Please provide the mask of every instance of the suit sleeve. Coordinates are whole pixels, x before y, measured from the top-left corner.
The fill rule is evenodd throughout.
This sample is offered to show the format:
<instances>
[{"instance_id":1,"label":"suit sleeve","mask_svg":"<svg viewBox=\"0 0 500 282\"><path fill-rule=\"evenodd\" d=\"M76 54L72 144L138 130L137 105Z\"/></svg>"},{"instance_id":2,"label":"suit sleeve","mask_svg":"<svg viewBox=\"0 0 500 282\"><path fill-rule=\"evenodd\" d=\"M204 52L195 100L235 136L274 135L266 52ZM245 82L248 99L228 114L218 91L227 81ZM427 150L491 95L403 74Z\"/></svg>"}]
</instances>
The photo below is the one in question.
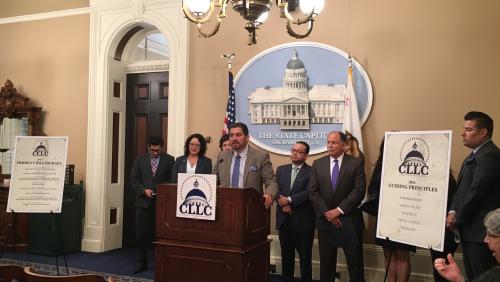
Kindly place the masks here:
<instances>
[{"instance_id":1,"label":"suit sleeve","mask_svg":"<svg viewBox=\"0 0 500 282\"><path fill-rule=\"evenodd\" d=\"M178 178L178 168L180 163L181 157L180 157L176 159L171 170L171 174L170 179L171 183L175 183L176 185Z\"/></svg>"},{"instance_id":2,"label":"suit sleeve","mask_svg":"<svg viewBox=\"0 0 500 282\"><path fill-rule=\"evenodd\" d=\"M320 184L318 180L318 174L317 167L316 163L314 163L311 169L310 179L309 184L309 198L311 203L313 207L316 212L317 216L322 216L325 212L329 210L329 208L327 204L323 198L320 192Z\"/></svg>"},{"instance_id":3,"label":"suit sleeve","mask_svg":"<svg viewBox=\"0 0 500 282\"><path fill-rule=\"evenodd\" d=\"M212 162L210 158L205 158L204 161L205 159L206 167L206 172L204 172L208 174L212 173Z\"/></svg>"},{"instance_id":4,"label":"suit sleeve","mask_svg":"<svg viewBox=\"0 0 500 282\"><path fill-rule=\"evenodd\" d=\"M476 165L474 168L473 178L471 186L466 191L464 199L464 203L461 209L459 209L457 216L457 222L460 224L469 219L480 209L481 203L490 196L495 194L492 190L498 186L494 184L500 182L498 171L498 167L500 167L500 155L496 154L488 154L476 159Z\"/></svg>"},{"instance_id":5,"label":"suit sleeve","mask_svg":"<svg viewBox=\"0 0 500 282\"><path fill-rule=\"evenodd\" d=\"M353 182L354 186L352 190L344 200L342 200L338 207L343 211L345 215L351 214L359 205L364 197L365 193L366 182L366 178L364 170L364 161L360 160L361 159L356 159L354 179Z\"/></svg>"},{"instance_id":6,"label":"suit sleeve","mask_svg":"<svg viewBox=\"0 0 500 282\"><path fill-rule=\"evenodd\" d=\"M138 196L144 193L144 191L147 187L143 184L140 166L140 160L138 157L134 162L131 172L130 177L130 181L132 189L133 189Z\"/></svg>"},{"instance_id":7,"label":"suit sleeve","mask_svg":"<svg viewBox=\"0 0 500 282\"><path fill-rule=\"evenodd\" d=\"M261 176L265 186L265 192L266 194L270 194L273 198L275 197L278 189L277 184L276 178L273 170L271 160L270 162L270 157L268 153L266 153L266 155L262 163L262 169Z\"/></svg>"},{"instance_id":8,"label":"suit sleeve","mask_svg":"<svg viewBox=\"0 0 500 282\"><path fill-rule=\"evenodd\" d=\"M220 165L222 162L222 156L220 152L219 152L217 156L215 164L212 171L212 174L215 174L217 178L217 185L220 185L220 177L219 173Z\"/></svg>"}]
</instances>

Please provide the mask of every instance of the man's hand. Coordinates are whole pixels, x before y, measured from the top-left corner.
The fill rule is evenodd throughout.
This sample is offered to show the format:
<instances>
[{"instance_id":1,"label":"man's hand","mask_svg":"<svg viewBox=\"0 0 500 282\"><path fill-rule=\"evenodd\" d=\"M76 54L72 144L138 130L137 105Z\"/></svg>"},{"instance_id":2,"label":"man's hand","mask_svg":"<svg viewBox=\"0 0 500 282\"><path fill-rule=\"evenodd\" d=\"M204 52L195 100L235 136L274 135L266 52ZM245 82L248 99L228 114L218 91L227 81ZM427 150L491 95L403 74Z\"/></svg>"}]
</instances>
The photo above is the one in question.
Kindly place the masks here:
<instances>
[{"instance_id":1,"label":"man's hand","mask_svg":"<svg viewBox=\"0 0 500 282\"><path fill-rule=\"evenodd\" d=\"M267 210L268 209L271 207L272 203L272 196L269 194L263 194L264 202L264 204Z\"/></svg>"},{"instance_id":2,"label":"man's hand","mask_svg":"<svg viewBox=\"0 0 500 282\"><path fill-rule=\"evenodd\" d=\"M292 215L292 207L289 205L285 205L287 206L283 206L282 209L283 213L290 215Z\"/></svg>"},{"instance_id":3,"label":"man's hand","mask_svg":"<svg viewBox=\"0 0 500 282\"><path fill-rule=\"evenodd\" d=\"M464 281L464 278L459 269L451 254L448 254L447 257L449 264L447 264L445 259L441 258L436 259L434 263L434 267L439 273L442 277L449 281L455 282L459 282Z\"/></svg>"},{"instance_id":4,"label":"man's hand","mask_svg":"<svg viewBox=\"0 0 500 282\"><path fill-rule=\"evenodd\" d=\"M447 218L446 225L450 230L454 231L456 228L456 220L455 213L448 213Z\"/></svg>"},{"instance_id":5,"label":"man's hand","mask_svg":"<svg viewBox=\"0 0 500 282\"><path fill-rule=\"evenodd\" d=\"M324 216L327 221L333 224L338 228L342 226L339 217L341 215L340 211L336 208L335 208L324 213Z\"/></svg>"},{"instance_id":6,"label":"man's hand","mask_svg":"<svg viewBox=\"0 0 500 282\"><path fill-rule=\"evenodd\" d=\"M283 207L289 205L289 202L287 197L281 196L280 196L277 201L280 207Z\"/></svg>"},{"instance_id":7,"label":"man's hand","mask_svg":"<svg viewBox=\"0 0 500 282\"><path fill-rule=\"evenodd\" d=\"M152 190L148 188L147 187L144 191L144 195L145 193L146 197L151 198L153 198L153 194L154 194L153 190Z\"/></svg>"}]
</instances>

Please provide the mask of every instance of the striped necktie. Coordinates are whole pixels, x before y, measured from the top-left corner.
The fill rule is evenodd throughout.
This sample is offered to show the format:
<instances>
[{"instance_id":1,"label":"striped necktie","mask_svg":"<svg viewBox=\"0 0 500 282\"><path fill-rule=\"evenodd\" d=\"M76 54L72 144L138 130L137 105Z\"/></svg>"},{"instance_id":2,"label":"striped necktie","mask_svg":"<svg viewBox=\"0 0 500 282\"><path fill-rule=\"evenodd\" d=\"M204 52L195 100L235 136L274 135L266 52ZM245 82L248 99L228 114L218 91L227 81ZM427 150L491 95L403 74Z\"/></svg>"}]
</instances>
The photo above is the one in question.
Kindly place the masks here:
<instances>
[{"instance_id":1,"label":"striped necktie","mask_svg":"<svg viewBox=\"0 0 500 282\"><path fill-rule=\"evenodd\" d=\"M152 174L154 176L156 176L156 174L158 166L158 162L159 158L151 158L151 162Z\"/></svg>"}]
</instances>

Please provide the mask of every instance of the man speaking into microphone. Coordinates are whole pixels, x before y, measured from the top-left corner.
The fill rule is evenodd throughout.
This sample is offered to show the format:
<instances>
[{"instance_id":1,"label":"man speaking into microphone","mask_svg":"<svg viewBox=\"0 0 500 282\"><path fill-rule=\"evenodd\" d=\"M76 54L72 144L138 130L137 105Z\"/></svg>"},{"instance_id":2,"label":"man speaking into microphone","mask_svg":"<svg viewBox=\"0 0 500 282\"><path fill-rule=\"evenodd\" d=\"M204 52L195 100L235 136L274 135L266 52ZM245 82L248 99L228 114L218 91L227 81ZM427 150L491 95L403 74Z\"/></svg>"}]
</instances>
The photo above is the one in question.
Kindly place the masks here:
<instances>
[{"instance_id":1,"label":"man speaking into microphone","mask_svg":"<svg viewBox=\"0 0 500 282\"><path fill-rule=\"evenodd\" d=\"M229 138L232 150L220 152L214 168L213 173L217 175L218 181L221 187L242 188L252 188L263 194L264 202L266 208L270 208L277 191L277 183L268 152L248 146L249 134L248 128L245 123L237 122L232 125L229 130ZM263 183L265 187L263 190Z\"/></svg>"}]
</instances>

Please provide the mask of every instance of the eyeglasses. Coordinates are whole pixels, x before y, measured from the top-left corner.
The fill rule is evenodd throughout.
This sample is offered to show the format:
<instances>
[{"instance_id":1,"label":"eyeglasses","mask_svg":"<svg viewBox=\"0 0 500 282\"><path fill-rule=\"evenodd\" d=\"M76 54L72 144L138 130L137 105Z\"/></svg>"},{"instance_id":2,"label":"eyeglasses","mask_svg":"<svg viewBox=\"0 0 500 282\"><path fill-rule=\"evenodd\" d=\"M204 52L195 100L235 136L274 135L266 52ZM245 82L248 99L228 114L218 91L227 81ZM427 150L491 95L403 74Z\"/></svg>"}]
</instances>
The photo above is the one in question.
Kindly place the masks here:
<instances>
[{"instance_id":1,"label":"eyeglasses","mask_svg":"<svg viewBox=\"0 0 500 282\"><path fill-rule=\"evenodd\" d=\"M486 232L486 237L493 238L499 238L500 236L500 235L494 234L489 231Z\"/></svg>"},{"instance_id":2,"label":"eyeglasses","mask_svg":"<svg viewBox=\"0 0 500 282\"><path fill-rule=\"evenodd\" d=\"M289 150L292 152L290 153L304 154L306 153L303 151L293 149Z\"/></svg>"},{"instance_id":3,"label":"eyeglasses","mask_svg":"<svg viewBox=\"0 0 500 282\"><path fill-rule=\"evenodd\" d=\"M190 146L197 148L201 147L201 144L193 143L189 143L189 147Z\"/></svg>"}]
</instances>

